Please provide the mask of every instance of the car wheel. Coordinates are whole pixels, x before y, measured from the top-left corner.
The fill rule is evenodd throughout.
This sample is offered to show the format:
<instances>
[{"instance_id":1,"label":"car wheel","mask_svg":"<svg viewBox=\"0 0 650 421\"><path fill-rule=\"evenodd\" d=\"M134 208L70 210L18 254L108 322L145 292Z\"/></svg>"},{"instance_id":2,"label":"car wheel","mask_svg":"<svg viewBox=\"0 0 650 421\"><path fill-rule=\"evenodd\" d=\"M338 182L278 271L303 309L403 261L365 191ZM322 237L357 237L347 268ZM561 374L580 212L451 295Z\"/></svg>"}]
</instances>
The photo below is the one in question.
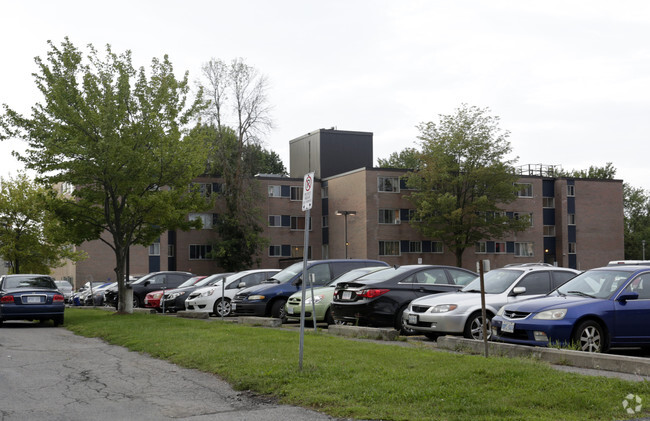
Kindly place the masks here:
<instances>
[{"instance_id":1,"label":"car wheel","mask_svg":"<svg viewBox=\"0 0 650 421\"><path fill-rule=\"evenodd\" d=\"M226 298L224 299L223 299L219 298L215 303L213 309L214 314L219 317L223 316L224 317L230 316L231 314L231 304L230 300Z\"/></svg>"},{"instance_id":2,"label":"car wheel","mask_svg":"<svg viewBox=\"0 0 650 421\"><path fill-rule=\"evenodd\" d=\"M286 300L281 299L276 301L272 304L271 315L274 318L278 318L282 320L282 324L283 323L287 322L285 308Z\"/></svg>"},{"instance_id":3,"label":"car wheel","mask_svg":"<svg viewBox=\"0 0 650 421\"><path fill-rule=\"evenodd\" d=\"M409 327L408 327L407 323L403 320L403 314L407 307L405 306L397 312L397 316L395 322L395 329L398 330L400 335L412 335L416 333L416 331Z\"/></svg>"},{"instance_id":4,"label":"car wheel","mask_svg":"<svg viewBox=\"0 0 650 421\"><path fill-rule=\"evenodd\" d=\"M133 308L140 308L141 306L140 302L138 298L139 297L133 296Z\"/></svg>"},{"instance_id":5,"label":"car wheel","mask_svg":"<svg viewBox=\"0 0 650 421\"><path fill-rule=\"evenodd\" d=\"M465 338L479 340L483 340L482 316L482 312L475 312L470 315L466 323L463 334ZM486 327L488 338L489 339L491 335L491 320L492 316L488 311L486 314L487 320Z\"/></svg>"},{"instance_id":6,"label":"car wheel","mask_svg":"<svg viewBox=\"0 0 650 421\"><path fill-rule=\"evenodd\" d=\"M607 339L603 328L599 323L591 320L588 320L581 323L575 331L573 339L578 346L580 351L589 352L605 352L607 349Z\"/></svg>"},{"instance_id":7,"label":"car wheel","mask_svg":"<svg viewBox=\"0 0 650 421\"><path fill-rule=\"evenodd\" d=\"M52 319L53 323L54 326L56 327L63 324L64 322L64 316L58 316Z\"/></svg>"},{"instance_id":8,"label":"car wheel","mask_svg":"<svg viewBox=\"0 0 650 421\"><path fill-rule=\"evenodd\" d=\"M325 322L329 325L335 324L335 321L331 313L331 310L328 308L325 315Z\"/></svg>"}]
</instances>

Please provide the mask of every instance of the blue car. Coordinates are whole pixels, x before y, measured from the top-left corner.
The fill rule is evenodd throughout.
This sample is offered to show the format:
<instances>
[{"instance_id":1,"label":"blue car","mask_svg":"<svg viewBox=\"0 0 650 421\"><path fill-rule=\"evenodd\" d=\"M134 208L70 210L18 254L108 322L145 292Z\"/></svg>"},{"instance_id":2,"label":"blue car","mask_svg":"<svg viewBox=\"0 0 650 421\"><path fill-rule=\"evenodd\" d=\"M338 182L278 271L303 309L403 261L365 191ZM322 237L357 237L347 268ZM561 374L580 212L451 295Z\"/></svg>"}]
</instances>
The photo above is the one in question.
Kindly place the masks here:
<instances>
[{"instance_id":1,"label":"blue car","mask_svg":"<svg viewBox=\"0 0 650 421\"><path fill-rule=\"evenodd\" d=\"M562 346L573 345L586 352L604 352L613 347L643 346L650 345L650 266L610 266L585 271L544 297L504 306L492 320L492 339L509 343L542 346L557 344Z\"/></svg>"},{"instance_id":2,"label":"blue car","mask_svg":"<svg viewBox=\"0 0 650 421\"><path fill-rule=\"evenodd\" d=\"M21 274L19 275L5 275L0 278L0 325L6 320L34 320L43 321L51 319L56 327L64 322L64 296L57 288L54 279L47 275L29 274Z\"/></svg>"}]
</instances>

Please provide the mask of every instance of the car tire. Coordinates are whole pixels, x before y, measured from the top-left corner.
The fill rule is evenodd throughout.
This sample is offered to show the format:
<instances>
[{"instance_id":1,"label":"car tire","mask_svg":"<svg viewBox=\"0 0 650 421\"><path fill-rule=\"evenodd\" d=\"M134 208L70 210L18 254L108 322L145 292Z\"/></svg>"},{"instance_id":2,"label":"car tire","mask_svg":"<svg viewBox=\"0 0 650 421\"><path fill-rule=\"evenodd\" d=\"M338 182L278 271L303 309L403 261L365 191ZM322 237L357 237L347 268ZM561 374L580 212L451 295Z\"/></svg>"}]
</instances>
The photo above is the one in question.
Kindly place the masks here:
<instances>
[{"instance_id":1,"label":"car tire","mask_svg":"<svg viewBox=\"0 0 650 421\"><path fill-rule=\"evenodd\" d=\"M607 351L608 347L608 341L603 327L597 322L593 320L588 320L579 324L574 333L573 338L574 343L578 345L580 351L598 353Z\"/></svg>"},{"instance_id":2,"label":"car tire","mask_svg":"<svg viewBox=\"0 0 650 421\"><path fill-rule=\"evenodd\" d=\"M479 310L470 315L467 321L463 332L463 336L468 339L483 340L482 321L482 314ZM488 339L490 338L491 334L491 321L492 315L488 312L486 312L487 323L486 327Z\"/></svg>"},{"instance_id":3,"label":"car tire","mask_svg":"<svg viewBox=\"0 0 650 421\"><path fill-rule=\"evenodd\" d=\"M133 298L133 308L141 308L142 306L138 297L134 295Z\"/></svg>"},{"instance_id":4,"label":"car tire","mask_svg":"<svg viewBox=\"0 0 650 421\"><path fill-rule=\"evenodd\" d=\"M404 336L416 334L416 331L408 327L406 323L403 319L403 314L407 307L408 306L403 306L397 313L395 321L395 329L399 331L399 334Z\"/></svg>"},{"instance_id":5,"label":"car tire","mask_svg":"<svg viewBox=\"0 0 650 421\"><path fill-rule=\"evenodd\" d=\"M331 325L335 324L335 321L331 313L331 310L328 308L325 314L325 318L324 318L327 325Z\"/></svg>"},{"instance_id":6,"label":"car tire","mask_svg":"<svg viewBox=\"0 0 650 421\"><path fill-rule=\"evenodd\" d=\"M285 309L286 300L280 299L274 302L271 309L271 315L273 318L277 318L282 320L282 323L285 323L287 320Z\"/></svg>"},{"instance_id":7,"label":"car tire","mask_svg":"<svg viewBox=\"0 0 650 421\"><path fill-rule=\"evenodd\" d=\"M231 303L229 299L227 298L224 299L220 298L214 303L213 309L214 315L218 317L221 317L223 312L223 317L226 317L231 315ZM222 306L222 302L223 300L223 304Z\"/></svg>"},{"instance_id":8,"label":"car tire","mask_svg":"<svg viewBox=\"0 0 650 421\"><path fill-rule=\"evenodd\" d=\"M54 326L56 327L63 324L64 322L64 316L58 316L52 319L53 323Z\"/></svg>"}]
</instances>

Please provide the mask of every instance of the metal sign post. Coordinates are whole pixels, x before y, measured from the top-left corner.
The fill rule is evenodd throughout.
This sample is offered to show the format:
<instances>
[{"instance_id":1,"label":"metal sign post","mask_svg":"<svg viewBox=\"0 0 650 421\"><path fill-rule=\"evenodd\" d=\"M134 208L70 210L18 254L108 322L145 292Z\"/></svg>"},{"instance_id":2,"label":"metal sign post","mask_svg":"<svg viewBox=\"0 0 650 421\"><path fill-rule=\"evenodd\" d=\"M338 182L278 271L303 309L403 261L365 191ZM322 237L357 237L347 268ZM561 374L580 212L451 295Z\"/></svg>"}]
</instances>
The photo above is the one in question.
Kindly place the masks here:
<instances>
[{"instance_id":1,"label":"metal sign post","mask_svg":"<svg viewBox=\"0 0 650 421\"><path fill-rule=\"evenodd\" d=\"M306 287L308 279L307 268L307 261L309 241L310 211L312 207L313 201L314 172L310 172L304 176L303 185L303 191L302 210L306 212L305 219L303 257L303 265L301 289L302 290L301 299L300 333L299 356L299 368L302 372L303 362L304 340L305 309L306 291Z\"/></svg>"},{"instance_id":2,"label":"metal sign post","mask_svg":"<svg viewBox=\"0 0 650 421\"><path fill-rule=\"evenodd\" d=\"M486 317L485 295L484 280L484 261L482 260L478 262L480 279L481 302L482 318L482 333L484 344L484 354L487 359L488 355L488 337Z\"/></svg>"}]
</instances>

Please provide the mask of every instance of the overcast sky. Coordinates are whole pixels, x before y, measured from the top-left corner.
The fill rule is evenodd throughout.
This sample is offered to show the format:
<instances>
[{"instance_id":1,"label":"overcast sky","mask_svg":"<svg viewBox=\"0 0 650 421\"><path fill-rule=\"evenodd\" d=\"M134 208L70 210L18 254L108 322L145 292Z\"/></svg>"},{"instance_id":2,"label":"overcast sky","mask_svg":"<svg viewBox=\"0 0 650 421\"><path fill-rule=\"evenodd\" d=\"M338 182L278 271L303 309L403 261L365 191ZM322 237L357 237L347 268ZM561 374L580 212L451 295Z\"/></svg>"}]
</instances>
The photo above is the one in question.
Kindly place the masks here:
<instances>
[{"instance_id":1,"label":"overcast sky","mask_svg":"<svg viewBox=\"0 0 650 421\"><path fill-rule=\"evenodd\" d=\"M168 54L179 76L187 69L192 80L198 79L201 65L213 57L229 61L238 56L269 77L270 87L268 95L275 127L265 138L265 147L276 151L289 167L289 141L318 128L374 132L374 160L417 144L417 124L436 120L440 114L451 114L463 103L489 109L501 118L500 127L511 132L510 141L519 164L561 165L566 171L614 163L617 178L650 191L648 163L650 123L650 1L409 1L300 0L220 1L169 1L115 0L111 2L0 0L0 101L23 113L41 99L31 75L36 69L33 58L47 55L47 39L59 44L67 35L76 46L111 44L114 51L132 50L135 65L149 67L152 58ZM1 175L14 174L20 167L9 151L23 147L20 141L0 142Z\"/></svg>"}]
</instances>

